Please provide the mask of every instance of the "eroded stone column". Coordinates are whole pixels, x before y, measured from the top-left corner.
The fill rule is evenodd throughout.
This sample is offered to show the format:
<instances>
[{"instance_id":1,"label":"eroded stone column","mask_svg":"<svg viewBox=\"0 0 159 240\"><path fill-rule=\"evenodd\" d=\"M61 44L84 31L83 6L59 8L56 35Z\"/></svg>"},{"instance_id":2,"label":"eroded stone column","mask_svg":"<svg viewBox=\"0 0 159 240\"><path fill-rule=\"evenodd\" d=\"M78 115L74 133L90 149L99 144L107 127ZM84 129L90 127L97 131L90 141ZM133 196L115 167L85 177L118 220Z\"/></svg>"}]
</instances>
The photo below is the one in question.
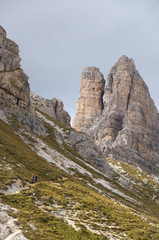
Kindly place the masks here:
<instances>
[{"instance_id":1,"label":"eroded stone column","mask_svg":"<svg viewBox=\"0 0 159 240\"><path fill-rule=\"evenodd\" d=\"M76 130L80 131L84 131L88 129L93 123L95 119L101 115L103 108L103 101L102 96L103 98L105 82L103 74L100 72L98 68L94 67L86 67L82 73L81 79L80 96L77 102L76 107L76 115L73 121L72 125Z\"/></svg>"}]
</instances>

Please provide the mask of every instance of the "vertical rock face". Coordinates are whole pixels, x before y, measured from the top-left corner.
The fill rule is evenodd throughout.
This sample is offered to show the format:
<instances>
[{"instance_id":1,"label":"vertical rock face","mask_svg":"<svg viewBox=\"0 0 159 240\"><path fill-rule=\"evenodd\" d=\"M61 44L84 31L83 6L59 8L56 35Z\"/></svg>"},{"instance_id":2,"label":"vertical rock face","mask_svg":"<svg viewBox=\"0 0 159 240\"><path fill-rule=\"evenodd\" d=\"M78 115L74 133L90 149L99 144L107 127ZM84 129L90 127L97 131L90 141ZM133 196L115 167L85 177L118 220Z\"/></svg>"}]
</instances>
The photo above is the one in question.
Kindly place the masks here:
<instances>
[{"instance_id":1,"label":"vertical rock face","mask_svg":"<svg viewBox=\"0 0 159 240\"><path fill-rule=\"evenodd\" d=\"M103 109L103 100L102 98L104 93L104 89L105 81L103 76L99 69L95 67L86 67L82 73L81 80L80 96L77 102L76 109L76 115L73 121L73 127L77 130L84 131L90 127L94 121L94 119L100 117Z\"/></svg>"},{"instance_id":2,"label":"vertical rock face","mask_svg":"<svg viewBox=\"0 0 159 240\"><path fill-rule=\"evenodd\" d=\"M114 66L110 72L105 90L105 105L100 119L87 129L87 133L91 135L106 155L115 158L119 160L128 162L140 167L144 170L152 172L159 172L159 115L153 101L150 96L148 88L136 69L133 60L123 55Z\"/></svg>"},{"instance_id":3,"label":"vertical rock face","mask_svg":"<svg viewBox=\"0 0 159 240\"><path fill-rule=\"evenodd\" d=\"M19 56L19 49L17 44L11 40L6 37L6 32L0 25L0 101L1 107L3 104L3 107L16 106L14 107L20 106L24 108L28 108L29 106L29 98L30 88L28 82L28 78L21 68L20 67L20 62L21 60Z\"/></svg>"},{"instance_id":4,"label":"vertical rock face","mask_svg":"<svg viewBox=\"0 0 159 240\"><path fill-rule=\"evenodd\" d=\"M117 63L111 70L108 76L108 81L107 85L105 89L105 105L104 110L102 113L102 117L101 121L106 123L102 133L100 135L99 139L109 141L115 141L118 135L119 131L126 127L135 131L139 131L146 135L148 128L152 128L157 126L158 122L158 112L151 98L147 87L144 81L143 81L135 67L133 60L126 57L127 56L122 56ZM122 143L126 145L126 140Z\"/></svg>"}]
</instances>

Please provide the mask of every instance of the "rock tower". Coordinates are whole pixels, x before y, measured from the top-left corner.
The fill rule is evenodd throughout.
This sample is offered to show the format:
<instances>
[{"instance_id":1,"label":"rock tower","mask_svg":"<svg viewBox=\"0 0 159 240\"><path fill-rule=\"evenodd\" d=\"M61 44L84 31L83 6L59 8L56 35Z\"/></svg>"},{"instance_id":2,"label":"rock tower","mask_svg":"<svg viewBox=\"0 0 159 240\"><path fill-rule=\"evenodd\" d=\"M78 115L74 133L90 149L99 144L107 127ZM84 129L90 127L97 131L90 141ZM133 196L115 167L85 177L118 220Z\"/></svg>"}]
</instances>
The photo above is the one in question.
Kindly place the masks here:
<instances>
[{"instance_id":1,"label":"rock tower","mask_svg":"<svg viewBox=\"0 0 159 240\"><path fill-rule=\"evenodd\" d=\"M98 121L92 121L90 125L87 125L87 133L93 137L97 145L99 145L103 152L105 152L107 156L115 158L122 161L128 162L140 167L144 170L152 172L159 172L159 115L153 101L150 96L148 88L136 69L133 60L123 55L112 68L108 77L107 84L105 90L105 103L104 108ZM83 130L79 126L76 130ZM86 120L82 119L82 123Z\"/></svg>"},{"instance_id":2,"label":"rock tower","mask_svg":"<svg viewBox=\"0 0 159 240\"><path fill-rule=\"evenodd\" d=\"M82 73L81 79L80 96L77 102L76 107L76 115L73 121L73 127L77 130L84 131L90 127L93 123L95 119L101 116L103 108L103 100L102 98L104 93L104 89L105 81L103 76L99 69L95 67L86 67Z\"/></svg>"}]
</instances>

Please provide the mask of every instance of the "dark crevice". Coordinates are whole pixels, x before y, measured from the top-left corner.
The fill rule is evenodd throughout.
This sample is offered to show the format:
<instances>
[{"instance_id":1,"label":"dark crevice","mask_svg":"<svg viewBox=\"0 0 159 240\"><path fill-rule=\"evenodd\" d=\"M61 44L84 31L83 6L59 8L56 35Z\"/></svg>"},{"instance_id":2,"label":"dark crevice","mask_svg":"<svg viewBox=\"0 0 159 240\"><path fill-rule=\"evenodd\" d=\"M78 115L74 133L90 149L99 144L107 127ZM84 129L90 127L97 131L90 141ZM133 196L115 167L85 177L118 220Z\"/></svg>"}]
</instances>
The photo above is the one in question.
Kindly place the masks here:
<instances>
[{"instance_id":1,"label":"dark crevice","mask_svg":"<svg viewBox=\"0 0 159 240\"><path fill-rule=\"evenodd\" d=\"M135 73L134 73L131 79L131 84L128 96L127 101L127 109L125 110L128 110L129 105L130 101L131 93L133 85L134 77Z\"/></svg>"},{"instance_id":2,"label":"dark crevice","mask_svg":"<svg viewBox=\"0 0 159 240\"><path fill-rule=\"evenodd\" d=\"M19 100L20 100L17 96L17 100L16 104L19 105Z\"/></svg>"},{"instance_id":3,"label":"dark crevice","mask_svg":"<svg viewBox=\"0 0 159 240\"><path fill-rule=\"evenodd\" d=\"M56 101L55 106L55 114L57 114L58 101Z\"/></svg>"}]
</instances>

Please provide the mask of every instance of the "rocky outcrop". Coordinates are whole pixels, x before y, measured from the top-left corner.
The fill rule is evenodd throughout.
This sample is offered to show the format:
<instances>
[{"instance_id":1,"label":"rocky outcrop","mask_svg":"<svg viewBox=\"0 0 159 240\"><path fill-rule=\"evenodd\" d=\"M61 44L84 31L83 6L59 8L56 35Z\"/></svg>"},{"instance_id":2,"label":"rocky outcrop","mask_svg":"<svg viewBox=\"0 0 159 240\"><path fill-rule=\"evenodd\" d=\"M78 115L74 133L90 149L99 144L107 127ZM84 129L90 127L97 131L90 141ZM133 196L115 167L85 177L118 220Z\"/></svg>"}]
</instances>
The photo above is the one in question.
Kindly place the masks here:
<instances>
[{"instance_id":1,"label":"rocky outcrop","mask_svg":"<svg viewBox=\"0 0 159 240\"><path fill-rule=\"evenodd\" d=\"M15 107L19 106L25 108L25 109L29 108L30 103L29 94L30 93L30 89L27 76L20 67L20 62L21 60L19 56L19 49L17 44L11 40L6 37L6 32L0 25L0 103L3 108L6 107Z\"/></svg>"},{"instance_id":2,"label":"rocky outcrop","mask_svg":"<svg viewBox=\"0 0 159 240\"><path fill-rule=\"evenodd\" d=\"M123 55L111 70L108 76L108 81L105 90L105 105L100 118L98 121L94 122L91 127L87 128L87 133L93 137L96 143L106 154L106 155L122 161L125 161L140 167L144 170L155 173L159 171L159 115L153 101L150 96L148 88L136 69L133 60Z\"/></svg>"},{"instance_id":3,"label":"rocky outcrop","mask_svg":"<svg viewBox=\"0 0 159 240\"><path fill-rule=\"evenodd\" d=\"M100 117L103 109L103 100L102 98L104 93L104 89L105 81L103 76L99 69L95 67L86 67L82 73L81 80L80 96L77 102L76 109L76 115L73 121L73 122L72 126L77 130L84 131L90 127L94 121L94 119Z\"/></svg>"},{"instance_id":4,"label":"rocky outcrop","mask_svg":"<svg viewBox=\"0 0 159 240\"><path fill-rule=\"evenodd\" d=\"M30 130L35 132L40 135L45 133L45 129L42 123L39 121L33 108L30 107L30 87L28 82L28 78L27 76L20 67L20 62L21 60L19 56L19 49L17 44L11 40L6 37L6 32L0 25L0 118L7 122L7 117L16 118L21 124L25 126Z\"/></svg>"},{"instance_id":5,"label":"rocky outcrop","mask_svg":"<svg viewBox=\"0 0 159 240\"><path fill-rule=\"evenodd\" d=\"M51 117L56 119L65 124L70 126L71 117L70 116L64 109L64 106L62 101L58 99L54 98L50 100L49 99L45 99L37 95L32 92L30 93L31 103L33 107L37 108Z\"/></svg>"},{"instance_id":6,"label":"rocky outcrop","mask_svg":"<svg viewBox=\"0 0 159 240\"><path fill-rule=\"evenodd\" d=\"M8 211L11 211L16 214L17 212L17 210L8 206L8 205L0 203L0 240L27 240L27 238L25 238L21 230L18 228L17 223L19 223L17 219L11 218L13 217L9 216Z\"/></svg>"},{"instance_id":7,"label":"rocky outcrop","mask_svg":"<svg viewBox=\"0 0 159 240\"><path fill-rule=\"evenodd\" d=\"M71 130L67 135L63 136L66 143L73 149L79 153L82 157L95 166L107 175L107 176L112 177L114 175L108 163L106 163L105 158L105 156L101 150L87 134L75 131L76 130Z\"/></svg>"}]
</instances>

